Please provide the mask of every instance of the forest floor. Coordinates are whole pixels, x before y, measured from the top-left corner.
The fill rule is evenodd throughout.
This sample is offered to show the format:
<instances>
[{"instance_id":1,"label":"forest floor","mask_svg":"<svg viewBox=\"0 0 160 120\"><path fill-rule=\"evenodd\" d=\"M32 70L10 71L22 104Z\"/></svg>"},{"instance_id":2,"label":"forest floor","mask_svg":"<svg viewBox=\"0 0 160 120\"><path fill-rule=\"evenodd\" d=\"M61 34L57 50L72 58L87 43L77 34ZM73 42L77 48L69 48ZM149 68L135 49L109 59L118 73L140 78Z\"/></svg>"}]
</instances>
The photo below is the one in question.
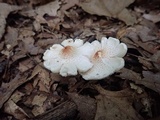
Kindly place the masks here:
<instances>
[{"instance_id":1,"label":"forest floor","mask_svg":"<svg viewBox=\"0 0 160 120\"><path fill-rule=\"evenodd\" d=\"M27 0L0 0L0 77L0 120L27 120L31 119L36 120L144 120L160 120L160 1L156 0L126 0L99 0ZM127 45L128 49L127 53L124 58L126 66L119 71L108 77L101 80L87 81L80 76L61 77L59 74L55 74L44 68L42 56L45 51L54 44L59 44L64 40L68 38L78 38L85 41L101 40L102 37L115 37Z\"/></svg>"}]
</instances>

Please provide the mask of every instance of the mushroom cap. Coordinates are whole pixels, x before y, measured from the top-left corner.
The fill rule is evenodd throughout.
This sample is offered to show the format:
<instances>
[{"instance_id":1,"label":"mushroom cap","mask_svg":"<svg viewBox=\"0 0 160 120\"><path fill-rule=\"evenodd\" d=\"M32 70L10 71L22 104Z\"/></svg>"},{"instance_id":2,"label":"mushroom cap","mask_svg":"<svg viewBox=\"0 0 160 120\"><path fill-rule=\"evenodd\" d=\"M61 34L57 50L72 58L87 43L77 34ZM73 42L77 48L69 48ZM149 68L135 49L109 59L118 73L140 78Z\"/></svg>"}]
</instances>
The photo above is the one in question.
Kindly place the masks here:
<instances>
[{"instance_id":1,"label":"mushroom cap","mask_svg":"<svg viewBox=\"0 0 160 120\"><path fill-rule=\"evenodd\" d=\"M58 73L63 76L67 76L76 75L79 73L77 72L85 72L89 70L93 65L90 61L89 58L94 49L92 45L91 44L87 42L88 43L83 44L83 40L79 39L75 39L75 41L72 39L66 39L68 40L64 40L61 44L55 44L48 50L46 50L43 57L44 61L44 66L48 69L52 71L54 73Z\"/></svg>"},{"instance_id":2,"label":"mushroom cap","mask_svg":"<svg viewBox=\"0 0 160 120\"><path fill-rule=\"evenodd\" d=\"M89 70L86 72L82 72L80 73L85 80L97 80L102 79L114 73L114 72L119 70L124 67L124 59L122 57L126 54L127 50L127 46L123 43L120 43L120 41L118 39L110 37L108 39L104 37L102 37L101 42L100 42L96 40L91 43L94 47L94 52L92 54L91 59L90 57L92 64L93 62L93 67Z\"/></svg>"}]
</instances>

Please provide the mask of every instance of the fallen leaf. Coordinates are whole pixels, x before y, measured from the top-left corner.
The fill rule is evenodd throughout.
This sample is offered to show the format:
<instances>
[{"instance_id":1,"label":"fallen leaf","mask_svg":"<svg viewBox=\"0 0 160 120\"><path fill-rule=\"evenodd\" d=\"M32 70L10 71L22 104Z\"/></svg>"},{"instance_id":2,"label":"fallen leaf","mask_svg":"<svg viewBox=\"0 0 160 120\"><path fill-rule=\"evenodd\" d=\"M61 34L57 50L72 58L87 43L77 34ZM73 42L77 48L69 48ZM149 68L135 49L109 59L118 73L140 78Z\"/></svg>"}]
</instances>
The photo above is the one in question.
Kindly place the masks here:
<instances>
[{"instance_id":1,"label":"fallen leaf","mask_svg":"<svg viewBox=\"0 0 160 120\"><path fill-rule=\"evenodd\" d=\"M135 83L130 83L131 89L137 90L135 91L139 94L143 93L144 90L140 87L134 84Z\"/></svg>"},{"instance_id":2,"label":"fallen leaf","mask_svg":"<svg viewBox=\"0 0 160 120\"><path fill-rule=\"evenodd\" d=\"M6 48L7 49L2 50L1 53L1 54L5 55L8 59L13 55L13 52Z\"/></svg>"},{"instance_id":3,"label":"fallen leaf","mask_svg":"<svg viewBox=\"0 0 160 120\"><path fill-rule=\"evenodd\" d=\"M42 6L36 8L35 11L38 15L43 16L45 14L47 14L51 16L56 16L57 15L57 11L60 7L61 2L60 2L57 0L54 1L49 3Z\"/></svg>"},{"instance_id":4,"label":"fallen leaf","mask_svg":"<svg viewBox=\"0 0 160 120\"><path fill-rule=\"evenodd\" d=\"M147 27L146 26L138 25L134 26L136 27L130 27L125 30L125 35L123 36L130 38L134 43L133 45L137 46L135 47L140 47L147 51L148 52L153 54L154 53L158 51L157 45L159 44L151 42L154 41L158 39L154 34L150 33L148 33L152 31ZM144 29L145 29L147 30L143 30ZM139 39L140 38L142 39ZM148 30L149 29L149 31Z\"/></svg>"},{"instance_id":5,"label":"fallen leaf","mask_svg":"<svg viewBox=\"0 0 160 120\"><path fill-rule=\"evenodd\" d=\"M99 1L95 0L88 0L90 1L85 0L80 2L80 6L81 6L83 10L91 14L95 14L97 15L111 17L118 18L123 21L128 25L132 25L136 22L136 18L132 16L128 10L125 8L128 7L132 2L133 4L134 0L120 0L122 1L116 0L103 0Z\"/></svg>"},{"instance_id":6,"label":"fallen leaf","mask_svg":"<svg viewBox=\"0 0 160 120\"><path fill-rule=\"evenodd\" d=\"M51 79L48 71L45 69L41 67L38 67L38 70L37 79L35 80L33 85L35 86L33 87L38 86L40 91L44 91L49 93L50 92L50 88L52 84L52 83L55 81Z\"/></svg>"},{"instance_id":7,"label":"fallen leaf","mask_svg":"<svg viewBox=\"0 0 160 120\"><path fill-rule=\"evenodd\" d=\"M35 44L36 46L40 46L44 48L48 47L49 45L57 44L62 42L62 40L59 40L55 38L52 38L52 39L40 39L36 42L36 44ZM53 37L53 35L52 36ZM43 34L44 35L44 34ZM51 35L50 36L51 36ZM44 37L45 37L45 36Z\"/></svg>"},{"instance_id":8,"label":"fallen leaf","mask_svg":"<svg viewBox=\"0 0 160 120\"><path fill-rule=\"evenodd\" d=\"M19 29L18 30L18 34L19 32L18 36L18 40L23 40L24 38L33 37L35 34L35 32L34 32L32 27L24 27Z\"/></svg>"},{"instance_id":9,"label":"fallen leaf","mask_svg":"<svg viewBox=\"0 0 160 120\"><path fill-rule=\"evenodd\" d=\"M61 2L58 1L58 0L54 0L56 1L50 2L47 4L39 6L34 9L29 9L21 11L21 14L26 15L32 17L34 16L35 17L38 15L42 17L46 14L48 14L50 16L56 16L57 15L57 11L60 7Z\"/></svg>"},{"instance_id":10,"label":"fallen leaf","mask_svg":"<svg viewBox=\"0 0 160 120\"><path fill-rule=\"evenodd\" d=\"M19 91L17 89L10 98L14 103L17 103L20 99L21 101L21 99L24 95L25 94Z\"/></svg>"},{"instance_id":11,"label":"fallen leaf","mask_svg":"<svg viewBox=\"0 0 160 120\"><path fill-rule=\"evenodd\" d=\"M150 58L154 65L159 71L160 69L160 50L158 50L158 51L154 53L151 57L152 58Z\"/></svg>"},{"instance_id":12,"label":"fallen leaf","mask_svg":"<svg viewBox=\"0 0 160 120\"><path fill-rule=\"evenodd\" d=\"M26 51L26 52L29 52L31 55L37 55L38 53L43 53L43 50L39 46L36 46L34 45L34 40L33 37L28 37L23 39L22 41L23 41L23 45L24 47L21 48L24 52ZM24 50L25 50L25 51Z\"/></svg>"},{"instance_id":13,"label":"fallen leaf","mask_svg":"<svg viewBox=\"0 0 160 120\"><path fill-rule=\"evenodd\" d=\"M3 40L1 43L0 41L0 51L2 51L4 47L5 44Z\"/></svg>"},{"instance_id":14,"label":"fallen leaf","mask_svg":"<svg viewBox=\"0 0 160 120\"><path fill-rule=\"evenodd\" d=\"M141 64L143 64L144 67L148 69L154 69L154 67L150 61L148 59L141 57L138 56L138 59Z\"/></svg>"},{"instance_id":15,"label":"fallen leaf","mask_svg":"<svg viewBox=\"0 0 160 120\"><path fill-rule=\"evenodd\" d=\"M151 89L156 91L160 93L160 72L156 73L152 73L151 71L144 71L142 72L143 74L144 79L143 77L141 84L142 82L143 84L144 85L149 88L151 88Z\"/></svg>"},{"instance_id":16,"label":"fallen leaf","mask_svg":"<svg viewBox=\"0 0 160 120\"><path fill-rule=\"evenodd\" d=\"M39 74L42 68L40 65L36 65L33 70L32 73L28 79L31 79L35 77L35 76Z\"/></svg>"},{"instance_id":17,"label":"fallen leaf","mask_svg":"<svg viewBox=\"0 0 160 120\"><path fill-rule=\"evenodd\" d=\"M38 64L34 69L30 77L28 77L29 75L29 73L25 73L25 74L21 76L20 74L17 74L14 79L13 79L8 83L2 83L1 87L0 88L0 109L3 105L9 98L16 89L21 85L29 81L38 74L39 71L38 70L40 66Z\"/></svg>"},{"instance_id":18,"label":"fallen leaf","mask_svg":"<svg viewBox=\"0 0 160 120\"><path fill-rule=\"evenodd\" d=\"M20 47L14 54L11 58L13 62L18 60L19 59L23 58L27 56L24 52L25 51L21 51Z\"/></svg>"},{"instance_id":19,"label":"fallen leaf","mask_svg":"<svg viewBox=\"0 0 160 120\"><path fill-rule=\"evenodd\" d=\"M0 21L0 39L1 39L5 31L6 19L10 12L22 9L23 8L19 6L15 6L4 3L0 3L0 16L1 14Z\"/></svg>"},{"instance_id":20,"label":"fallen leaf","mask_svg":"<svg viewBox=\"0 0 160 120\"><path fill-rule=\"evenodd\" d=\"M29 118L29 117L25 111L17 105L16 105L11 99L7 101L4 105L4 111L9 114L14 116L16 119L21 120L28 118Z\"/></svg>"},{"instance_id":21,"label":"fallen leaf","mask_svg":"<svg viewBox=\"0 0 160 120\"><path fill-rule=\"evenodd\" d=\"M45 112L46 111L42 108L44 107L34 106L33 110L32 108L32 114L33 112L34 116L37 116Z\"/></svg>"},{"instance_id":22,"label":"fallen leaf","mask_svg":"<svg viewBox=\"0 0 160 120\"><path fill-rule=\"evenodd\" d=\"M7 34L5 36L5 43L6 45L10 45L11 46L10 49L12 49L18 44L17 40L18 36L18 30L16 28L8 27L7 28Z\"/></svg>"},{"instance_id":23,"label":"fallen leaf","mask_svg":"<svg viewBox=\"0 0 160 120\"><path fill-rule=\"evenodd\" d=\"M90 30L92 29L86 29L88 28L84 29L82 34L80 35L83 36L87 36L85 37L91 36L96 34L92 31Z\"/></svg>"},{"instance_id":24,"label":"fallen leaf","mask_svg":"<svg viewBox=\"0 0 160 120\"><path fill-rule=\"evenodd\" d=\"M156 63L160 64L160 50L159 50L151 56L151 61L155 62Z\"/></svg>"},{"instance_id":25,"label":"fallen leaf","mask_svg":"<svg viewBox=\"0 0 160 120\"><path fill-rule=\"evenodd\" d=\"M61 9L63 12L74 6L79 3L79 0L73 0L75 1L71 0L65 0L65 5L63 5Z\"/></svg>"},{"instance_id":26,"label":"fallen leaf","mask_svg":"<svg viewBox=\"0 0 160 120\"><path fill-rule=\"evenodd\" d=\"M53 0L32 0L30 2L29 0L29 4L32 6L37 5L43 5ZM22 2L24 2L23 0Z\"/></svg>"},{"instance_id":27,"label":"fallen leaf","mask_svg":"<svg viewBox=\"0 0 160 120\"><path fill-rule=\"evenodd\" d=\"M128 89L123 90L115 92L114 90L114 92L106 90L99 86L94 87L100 92L100 93L101 94L96 97L97 101L97 109L96 113L95 120L101 120L99 119L108 120L143 120L143 119L135 110L132 106L132 100L131 100L133 92Z\"/></svg>"},{"instance_id":28,"label":"fallen leaf","mask_svg":"<svg viewBox=\"0 0 160 120\"><path fill-rule=\"evenodd\" d=\"M96 103L94 99L88 96L85 96L79 95L75 93L68 93L68 94L78 107L78 111L80 112L80 116L81 116L83 120L92 120L94 118L96 109Z\"/></svg>"},{"instance_id":29,"label":"fallen leaf","mask_svg":"<svg viewBox=\"0 0 160 120\"><path fill-rule=\"evenodd\" d=\"M47 98L47 96L42 94L38 95L36 95L33 99L32 103L33 105L42 106L44 102Z\"/></svg>"},{"instance_id":30,"label":"fallen leaf","mask_svg":"<svg viewBox=\"0 0 160 120\"><path fill-rule=\"evenodd\" d=\"M47 98L47 95L43 94L41 94L34 96L34 97L32 101L32 105L34 105L33 110L32 108L32 112L34 115L35 116L39 115L45 112L46 110L46 106L44 106L44 104Z\"/></svg>"},{"instance_id":31,"label":"fallen leaf","mask_svg":"<svg viewBox=\"0 0 160 120\"><path fill-rule=\"evenodd\" d=\"M19 67L18 68L22 73L34 67L34 63L33 60L29 59L27 59L21 62L19 62Z\"/></svg>"},{"instance_id":32,"label":"fallen leaf","mask_svg":"<svg viewBox=\"0 0 160 120\"><path fill-rule=\"evenodd\" d=\"M38 29L39 31L44 29L40 26L43 24L47 24L50 28L60 30L59 25L61 25L60 20L61 22L61 18L60 18L61 14L59 12L60 15L54 16L56 17L52 16L47 16L46 18L39 15L35 16L35 22L34 23L35 27L34 25L35 29Z\"/></svg>"},{"instance_id":33,"label":"fallen leaf","mask_svg":"<svg viewBox=\"0 0 160 120\"><path fill-rule=\"evenodd\" d=\"M123 9L117 16L117 18L123 21L123 23L124 21L126 25L133 25L137 22L136 17L135 17L130 13L131 12L126 9Z\"/></svg>"},{"instance_id":34,"label":"fallen leaf","mask_svg":"<svg viewBox=\"0 0 160 120\"><path fill-rule=\"evenodd\" d=\"M31 83L27 83L24 88L24 90L26 95L30 95L34 88L32 84Z\"/></svg>"},{"instance_id":35,"label":"fallen leaf","mask_svg":"<svg viewBox=\"0 0 160 120\"><path fill-rule=\"evenodd\" d=\"M152 14L148 13L150 14L143 14L143 16L144 18L153 22L156 23L160 21L160 14Z\"/></svg>"},{"instance_id":36,"label":"fallen leaf","mask_svg":"<svg viewBox=\"0 0 160 120\"><path fill-rule=\"evenodd\" d=\"M135 72L131 70L126 68L122 68L120 71L120 75L116 75L118 76L125 79L132 80L136 82L137 81L141 81L142 78L140 74Z\"/></svg>"},{"instance_id":37,"label":"fallen leaf","mask_svg":"<svg viewBox=\"0 0 160 120\"><path fill-rule=\"evenodd\" d=\"M157 40L158 39L154 33L153 34L153 30L145 26L140 25L136 25L135 27L126 28L128 29L128 33L127 36L131 38L135 38L133 40L137 39L135 40L139 39L137 38L140 37L140 39L144 42L155 40Z\"/></svg>"},{"instance_id":38,"label":"fallen leaf","mask_svg":"<svg viewBox=\"0 0 160 120\"><path fill-rule=\"evenodd\" d=\"M139 84L144 85L144 86L153 90L159 93L160 93L160 80L159 82L160 78L160 74L159 72L155 74L149 71L143 71L143 77L145 78L142 78L142 76L140 74L128 69L124 68L120 70L120 75L116 75L124 79L126 79L131 80L137 84Z\"/></svg>"}]
</instances>

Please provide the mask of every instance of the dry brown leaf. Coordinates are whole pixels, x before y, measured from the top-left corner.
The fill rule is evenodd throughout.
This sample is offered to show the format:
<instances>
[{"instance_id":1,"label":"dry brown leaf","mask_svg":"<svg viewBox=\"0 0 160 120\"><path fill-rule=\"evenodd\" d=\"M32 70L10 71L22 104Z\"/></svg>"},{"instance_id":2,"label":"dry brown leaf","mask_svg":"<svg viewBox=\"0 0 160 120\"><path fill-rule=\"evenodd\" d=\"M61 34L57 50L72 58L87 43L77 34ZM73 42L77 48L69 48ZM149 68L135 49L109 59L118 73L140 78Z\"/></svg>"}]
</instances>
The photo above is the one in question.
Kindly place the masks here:
<instances>
[{"instance_id":1,"label":"dry brown leaf","mask_svg":"<svg viewBox=\"0 0 160 120\"><path fill-rule=\"evenodd\" d=\"M88 96L82 96L75 93L68 93L68 94L71 98L76 104L78 107L79 113L80 111L80 116L81 116L83 120L92 120L94 118L96 109L96 103L94 99Z\"/></svg>"},{"instance_id":2,"label":"dry brown leaf","mask_svg":"<svg viewBox=\"0 0 160 120\"><path fill-rule=\"evenodd\" d=\"M60 2L57 0L54 1L49 3L45 5L39 7L35 9L35 12L39 15L43 17L44 14L47 14L51 16L56 16L57 15L57 11L60 7L61 2Z\"/></svg>"},{"instance_id":3,"label":"dry brown leaf","mask_svg":"<svg viewBox=\"0 0 160 120\"><path fill-rule=\"evenodd\" d=\"M83 36L88 37L96 34L92 31L90 30L92 29L86 28L82 31L84 32L80 35Z\"/></svg>"},{"instance_id":4,"label":"dry brown leaf","mask_svg":"<svg viewBox=\"0 0 160 120\"><path fill-rule=\"evenodd\" d=\"M34 82L35 85L39 86L39 90L42 91L48 92L49 93L50 92L50 88L52 84L54 81L50 79L50 76L48 71L42 68L39 68L39 71L37 75L37 83L35 84Z\"/></svg>"},{"instance_id":5,"label":"dry brown leaf","mask_svg":"<svg viewBox=\"0 0 160 120\"><path fill-rule=\"evenodd\" d=\"M2 51L4 47L5 44L3 40L1 43L0 41L0 51Z\"/></svg>"},{"instance_id":6,"label":"dry brown leaf","mask_svg":"<svg viewBox=\"0 0 160 120\"><path fill-rule=\"evenodd\" d=\"M156 91L160 93L160 72L156 73L156 74L149 71L143 71L142 74L143 72L143 77L145 78L141 79L143 80L138 83L142 84L147 87L152 89L152 90Z\"/></svg>"},{"instance_id":7,"label":"dry brown leaf","mask_svg":"<svg viewBox=\"0 0 160 120\"><path fill-rule=\"evenodd\" d=\"M133 45L137 47L141 47L142 48L148 52L153 54L157 52L158 50L157 45L159 44L152 42L151 43L151 39L152 41L158 39L156 36L152 35L147 32L146 31L150 28L141 25L137 25L134 27L130 27L124 30L125 31L124 36L131 39L133 42L134 43L130 43ZM148 29L143 31L143 28L146 29ZM151 30L150 31L151 33ZM139 39L140 38L142 39ZM143 42L144 41L146 42Z\"/></svg>"},{"instance_id":8,"label":"dry brown leaf","mask_svg":"<svg viewBox=\"0 0 160 120\"><path fill-rule=\"evenodd\" d=\"M39 6L34 9L29 9L29 8L25 10L21 11L21 14L29 16L33 16L36 17L38 15L42 17L46 14L50 15L51 16L56 16L57 15L57 11L60 7L61 2L58 1L58 0L54 0L56 1L50 2L47 4L40 6Z\"/></svg>"},{"instance_id":9,"label":"dry brown leaf","mask_svg":"<svg viewBox=\"0 0 160 120\"><path fill-rule=\"evenodd\" d=\"M157 40L157 38L155 34L154 35L153 30L145 26L140 25L136 25L136 26L128 28L127 29L127 35L125 36L129 36L128 37L133 39L134 40L138 40L138 37L140 37L140 39L144 42L155 40Z\"/></svg>"},{"instance_id":10,"label":"dry brown leaf","mask_svg":"<svg viewBox=\"0 0 160 120\"><path fill-rule=\"evenodd\" d=\"M96 88L100 93L101 94L96 97L97 101L97 109L96 113L95 120L101 120L99 119L108 120L143 120L143 119L135 110L132 106L132 100L131 100L133 92L128 89L127 89L120 91L115 92L109 91L106 90L101 87L97 86L96 87Z\"/></svg>"},{"instance_id":11,"label":"dry brown leaf","mask_svg":"<svg viewBox=\"0 0 160 120\"><path fill-rule=\"evenodd\" d=\"M28 2L31 2L29 3L31 6L34 6L34 5L42 5L45 4L53 0L30 0L30 1L28 1ZM23 3L24 1L22 1ZM20 2L20 0L19 1ZM26 2L27 2L27 1Z\"/></svg>"},{"instance_id":12,"label":"dry brown leaf","mask_svg":"<svg viewBox=\"0 0 160 120\"><path fill-rule=\"evenodd\" d=\"M134 27L136 28L136 32L139 36L143 42L154 40L157 40L157 38L153 32L154 31L145 26L139 26L141 25Z\"/></svg>"},{"instance_id":13,"label":"dry brown leaf","mask_svg":"<svg viewBox=\"0 0 160 120\"><path fill-rule=\"evenodd\" d=\"M116 76L118 76L125 79L136 81L140 81L142 79L140 74L133 71L129 69L125 68L121 69L120 72L122 74L118 75Z\"/></svg>"},{"instance_id":14,"label":"dry brown leaf","mask_svg":"<svg viewBox=\"0 0 160 120\"><path fill-rule=\"evenodd\" d=\"M160 78L160 73L157 73L155 74L149 71L143 71L143 77L145 78L142 78L140 74L128 69L124 68L120 70L121 74L120 75L116 75L122 78L134 81L136 84L140 84L145 86L146 87L151 89L159 93L160 93L160 80L159 82Z\"/></svg>"},{"instance_id":15,"label":"dry brown leaf","mask_svg":"<svg viewBox=\"0 0 160 120\"><path fill-rule=\"evenodd\" d=\"M7 46L6 44L6 49L2 50L1 53L2 54L6 56L8 58L10 58L13 54L12 50L11 52L9 48L7 48L8 44ZM9 46L10 46L11 45L9 45Z\"/></svg>"},{"instance_id":16,"label":"dry brown leaf","mask_svg":"<svg viewBox=\"0 0 160 120\"><path fill-rule=\"evenodd\" d=\"M19 67L18 68L22 73L32 68L33 66L34 68L34 64L33 60L29 59L27 59L21 62L19 62Z\"/></svg>"},{"instance_id":17,"label":"dry brown leaf","mask_svg":"<svg viewBox=\"0 0 160 120\"><path fill-rule=\"evenodd\" d=\"M57 0L54 1L49 3L35 8L35 10L31 9L29 10L25 10L20 13L26 16L33 17L35 18L34 24L33 24L35 29L38 31L42 30L41 29L41 24L48 24L48 26L52 27L54 29L59 28L60 16L59 14L58 16L58 10L60 7L61 2L60 2ZM47 16L52 18L48 20L44 18L44 15L49 15Z\"/></svg>"},{"instance_id":18,"label":"dry brown leaf","mask_svg":"<svg viewBox=\"0 0 160 120\"><path fill-rule=\"evenodd\" d=\"M3 105L5 101L6 102L8 100L12 93L17 87L19 83L20 82L16 82L19 81L20 77L20 76L18 73L16 76L11 82L7 83L2 83L1 87L0 88L0 109Z\"/></svg>"},{"instance_id":19,"label":"dry brown leaf","mask_svg":"<svg viewBox=\"0 0 160 120\"><path fill-rule=\"evenodd\" d=\"M0 88L0 108L2 107L4 103L8 100L11 95L17 88L18 87L23 84L27 82L28 81L29 81L38 74L41 69L39 68L41 68L38 64L34 69L31 76L28 78L27 78L29 73L25 75L21 76L20 74L17 74L15 78L8 83L2 83L1 87Z\"/></svg>"},{"instance_id":20,"label":"dry brown leaf","mask_svg":"<svg viewBox=\"0 0 160 120\"><path fill-rule=\"evenodd\" d=\"M132 25L136 22L136 18L132 16L128 10L125 8L128 7L132 2L133 4L134 0L126 0L128 1L124 0L99 0L101 1L93 0L88 0L90 1L85 0L85 1L80 2L80 7L81 5L82 9L91 14L94 14L102 16L106 16L111 17L118 18L123 21L128 25Z\"/></svg>"},{"instance_id":21,"label":"dry brown leaf","mask_svg":"<svg viewBox=\"0 0 160 120\"><path fill-rule=\"evenodd\" d=\"M34 106L33 110L32 108L32 114L33 112L34 116L37 116L45 112L46 111L42 108L44 107Z\"/></svg>"},{"instance_id":22,"label":"dry brown leaf","mask_svg":"<svg viewBox=\"0 0 160 120\"><path fill-rule=\"evenodd\" d=\"M22 9L23 8L18 6L14 6L4 3L0 3L0 39L1 39L5 31L6 19L7 17L10 12Z\"/></svg>"},{"instance_id":23,"label":"dry brown leaf","mask_svg":"<svg viewBox=\"0 0 160 120\"><path fill-rule=\"evenodd\" d=\"M23 120L29 117L25 111L21 108L14 103L16 102L12 102L14 101L10 99L10 100L7 101L4 105L4 111L9 114L14 116L15 118L19 120Z\"/></svg>"},{"instance_id":24,"label":"dry brown leaf","mask_svg":"<svg viewBox=\"0 0 160 120\"><path fill-rule=\"evenodd\" d=\"M144 18L153 22L156 23L160 21L160 14L152 14L148 13L150 14L143 14L143 16Z\"/></svg>"},{"instance_id":25,"label":"dry brown leaf","mask_svg":"<svg viewBox=\"0 0 160 120\"><path fill-rule=\"evenodd\" d=\"M8 83L2 83L1 87L0 88L0 109L2 107L5 102L9 99L12 94L18 87L27 82L31 80L34 76L34 74L33 74L28 78L27 78L29 75L29 73L25 73L25 74L21 76L20 74L17 74L14 79L13 79Z\"/></svg>"},{"instance_id":26,"label":"dry brown leaf","mask_svg":"<svg viewBox=\"0 0 160 120\"><path fill-rule=\"evenodd\" d=\"M28 37L26 38L25 38L21 41L23 41L23 46L25 46L21 48L24 52L25 54L25 51L30 53L32 55L37 55L39 53L43 53L43 51L38 45L37 48L34 44L34 40L33 37Z\"/></svg>"},{"instance_id":27,"label":"dry brown leaf","mask_svg":"<svg viewBox=\"0 0 160 120\"><path fill-rule=\"evenodd\" d=\"M42 106L44 102L47 98L47 96L42 94L38 95L36 95L33 99L32 103L33 105Z\"/></svg>"},{"instance_id":28,"label":"dry brown leaf","mask_svg":"<svg viewBox=\"0 0 160 120\"><path fill-rule=\"evenodd\" d=\"M26 55L23 50L22 52L20 48L19 50L15 52L13 56L11 58L13 62L18 60L19 59L26 57Z\"/></svg>"},{"instance_id":29,"label":"dry brown leaf","mask_svg":"<svg viewBox=\"0 0 160 120\"><path fill-rule=\"evenodd\" d=\"M152 60L154 65L159 71L160 69L160 50L159 50L151 56L151 62Z\"/></svg>"},{"instance_id":30,"label":"dry brown leaf","mask_svg":"<svg viewBox=\"0 0 160 120\"><path fill-rule=\"evenodd\" d=\"M145 91L140 87L138 86L133 83L130 83L131 90L132 89L133 89L139 94L143 93Z\"/></svg>"},{"instance_id":31,"label":"dry brown leaf","mask_svg":"<svg viewBox=\"0 0 160 120\"><path fill-rule=\"evenodd\" d=\"M34 115L35 116L39 115L45 112L47 107L45 104L47 97L48 97L47 94L42 94L42 93L38 95L35 95L32 101L32 105L34 105L33 110L32 108L32 112Z\"/></svg>"},{"instance_id":32,"label":"dry brown leaf","mask_svg":"<svg viewBox=\"0 0 160 120\"><path fill-rule=\"evenodd\" d=\"M63 5L61 9L63 12L74 6L79 3L79 0L65 0L65 5Z\"/></svg>"},{"instance_id":33,"label":"dry brown leaf","mask_svg":"<svg viewBox=\"0 0 160 120\"><path fill-rule=\"evenodd\" d=\"M25 94L19 91L17 89L13 94L10 99L15 103L17 103L20 99L21 101L21 99L24 95Z\"/></svg>"},{"instance_id":34,"label":"dry brown leaf","mask_svg":"<svg viewBox=\"0 0 160 120\"><path fill-rule=\"evenodd\" d=\"M22 27L24 28L19 28L18 34L19 32L18 40L23 40L25 38L29 37L33 37L35 34L35 32L34 32L32 27Z\"/></svg>"},{"instance_id":35,"label":"dry brown leaf","mask_svg":"<svg viewBox=\"0 0 160 120\"><path fill-rule=\"evenodd\" d=\"M137 22L136 17L135 17L130 13L131 12L126 9L124 9L118 14L117 18L123 21L123 23L124 21L126 25L133 25ZM119 7L119 6L118 5L118 7Z\"/></svg>"},{"instance_id":36,"label":"dry brown leaf","mask_svg":"<svg viewBox=\"0 0 160 120\"><path fill-rule=\"evenodd\" d=\"M15 118L19 119L23 119L27 117L29 117L24 110L17 105L16 104L20 99L21 101L21 98L25 95L21 92L17 91L15 91L13 95L11 97L4 105L4 111L9 114L14 116Z\"/></svg>"},{"instance_id":37,"label":"dry brown leaf","mask_svg":"<svg viewBox=\"0 0 160 120\"><path fill-rule=\"evenodd\" d=\"M26 95L30 95L34 88L32 84L30 83L28 83L24 86L25 92Z\"/></svg>"},{"instance_id":38,"label":"dry brown leaf","mask_svg":"<svg viewBox=\"0 0 160 120\"><path fill-rule=\"evenodd\" d=\"M144 67L148 69L154 69L154 67L151 62L147 59L142 57L138 57L139 62L142 64L143 64Z\"/></svg>"},{"instance_id":39,"label":"dry brown leaf","mask_svg":"<svg viewBox=\"0 0 160 120\"><path fill-rule=\"evenodd\" d=\"M13 47L14 47L18 44L17 40L18 36L18 30L16 28L8 27L7 28L7 34L5 36L5 44L7 45L11 45L11 48L9 49L13 49Z\"/></svg>"},{"instance_id":40,"label":"dry brown leaf","mask_svg":"<svg viewBox=\"0 0 160 120\"><path fill-rule=\"evenodd\" d=\"M32 72L32 73L28 79L31 79L40 73L41 69L43 69L40 65L36 65L38 66L35 66Z\"/></svg>"},{"instance_id":41,"label":"dry brown leaf","mask_svg":"<svg viewBox=\"0 0 160 120\"><path fill-rule=\"evenodd\" d=\"M52 84L54 81L54 79L51 79L50 76L49 72L45 69L43 68L39 65L37 65L34 69L32 73L32 74L29 79L31 79L36 76L37 76L35 80L34 81L33 86L35 86L33 87L38 86L40 91L50 92L50 88Z\"/></svg>"},{"instance_id":42,"label":"dry brown leaf","mask_svg":"<svg viewBox=\"0 0 160 120\"><path fill-rule=\"evenodd\" d=\"M37 43L34 45L39 46L40 46L44 48L48 47L50 45L57 44L62 42L62 40L59 40L55 38L51 39L39 39ZM48 36L43 36L46 37ZM43 35L45 35L44 33ZM41 35L42 35L42 34L41 33ZM50 34L50 36L51 36L51 35ZM53 38L53 35L52 36Z\"/></svg>"},{"instance_id":43,"label":"dry brown leaf","mask_svg":"<svg viewBox=\"0 0 160 120\"><path fill-rule=\"evenodd\" d=\"M156 62L154 63L160 64L160 50L159 50L151 56L151 61Z\"/></svg>"}]
</instances>

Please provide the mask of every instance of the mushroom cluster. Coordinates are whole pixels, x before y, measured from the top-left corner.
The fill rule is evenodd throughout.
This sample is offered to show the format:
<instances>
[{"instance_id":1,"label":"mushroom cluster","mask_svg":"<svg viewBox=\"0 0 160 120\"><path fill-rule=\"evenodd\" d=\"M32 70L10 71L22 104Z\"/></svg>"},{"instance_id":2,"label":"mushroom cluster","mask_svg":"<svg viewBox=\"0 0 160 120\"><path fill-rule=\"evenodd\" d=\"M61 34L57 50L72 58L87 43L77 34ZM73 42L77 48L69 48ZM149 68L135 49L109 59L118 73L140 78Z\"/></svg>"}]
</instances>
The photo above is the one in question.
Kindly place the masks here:
<instances>
[{"instance_id":1,"label":"mushroom cluster","mask_svg":"<svg viewBox=\"0 0 160 120\"><path fill-rule=\"evenodd\" d=\"M127 46L123 43L119 43L121 42L117 39L112 37L106 38L107 37L102 37L101 41L96 40L91 43L88 42L84 43L83 40L79 39L74 39L76 40L70 39L65 40L60 44L54 44L54 45L49 48L51 49L46 50L43 57L44 61L44 66L48 69L52 71L54 73L58 73L64 77L77 75L79 73L86 80L97 80L102 79L110 75L124 67L124 60L123 58L127 51Z\"/></svg>"}]
</instances>

